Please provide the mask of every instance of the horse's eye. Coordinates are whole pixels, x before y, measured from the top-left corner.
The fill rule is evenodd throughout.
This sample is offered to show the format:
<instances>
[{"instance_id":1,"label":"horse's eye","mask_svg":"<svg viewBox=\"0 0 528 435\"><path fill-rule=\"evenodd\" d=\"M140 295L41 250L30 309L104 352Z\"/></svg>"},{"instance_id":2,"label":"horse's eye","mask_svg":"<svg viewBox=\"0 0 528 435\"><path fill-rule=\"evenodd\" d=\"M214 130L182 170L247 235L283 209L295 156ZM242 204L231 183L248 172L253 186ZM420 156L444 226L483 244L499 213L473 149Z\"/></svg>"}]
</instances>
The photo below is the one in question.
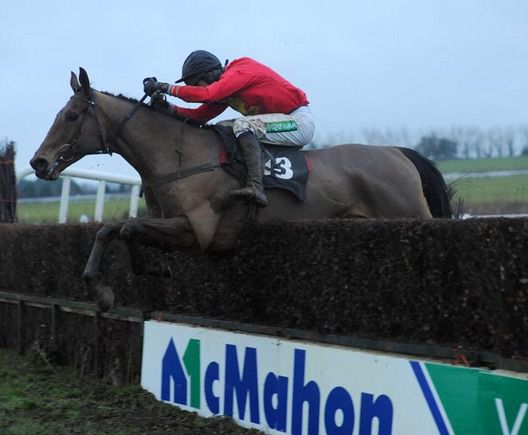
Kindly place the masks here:
<instances>
[{"instance_id":1,"label":"horse's eye","mask_svg":"<svg viewBox=\"0 0 528 435\"><path fill-rule=\"evenodd\" d=\"M79 116L79 114L75 112L70 111L66 113L65 118L67 122L72 122L77 120Z\"/></svg>"}]
</instances>

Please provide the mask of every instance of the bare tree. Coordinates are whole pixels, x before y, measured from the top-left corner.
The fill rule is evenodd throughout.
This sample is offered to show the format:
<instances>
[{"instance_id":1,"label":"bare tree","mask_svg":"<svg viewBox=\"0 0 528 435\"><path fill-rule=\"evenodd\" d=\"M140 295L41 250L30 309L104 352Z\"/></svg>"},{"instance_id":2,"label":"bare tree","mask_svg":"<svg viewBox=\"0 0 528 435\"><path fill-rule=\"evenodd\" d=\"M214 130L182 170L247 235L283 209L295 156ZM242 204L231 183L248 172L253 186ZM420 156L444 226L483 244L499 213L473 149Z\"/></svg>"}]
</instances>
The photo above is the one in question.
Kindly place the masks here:
<instances>
[{"instance_id":1,"label":"bare tree","mask_svg":"<svg viewBox=\"0 0 528 435\"><path fill-rule=\"evenodd\" d=\"M384 138L383 134L379 129L373 128L366 128L362 130L363 137L364 139L364 143L368 145L380 145L384 143Z\"/></svg>"},{"instance_id":2,"label":"bare tree","mask_svg":"<svg viewBox=\"0 0 528 435\"><path fill-rule=\"evenodd\" d=\"M476 127L453 127L451 133L451 138L460 144L460 152L464 159L470 159L474 157L480 158L482 153L483 137L482 131Z\"/></svg>"},{"instance_id":3,"label":"bare tree","mask_svg":"<svg viewBox=\"0 0 528 435\"><path fill-rule=\"evenodd\" d=\"M521 153L528 153L528 126L523 126L519 128L518 132L520 139L520 143Z\"/></svg>"},{"instance_id":4,"label":"bare tree","mask_svg":"<svg viewBox=\"0 0 528 435\"><path fill-rule=\"evenodd\" d=\"M490 158L494 156L494 153L498 157L503 157L503 153L505 141L504 138L504 134L502 129L497 127L487 129L487 135L488 151L485 158Z\"/></svg>"},{"instance_id":5,"label":"bare tree","mask_svg":"<svg viewBox=\"0 0 528 435\"><path fill-rule=\"evenodd\" d=\"M506 150L509 157L514 157L515 153L515 139L516 137L514 129L511 127L505 127L502 131L504 146Z\"/></svg>"},{"instance_id":6,"label":"bare tree","mask_svg":"<svg viewBox=\"0 0 528 435\"><path fill-rule=\"evenodd\" d=\"M416 142L407 128L403 127L398 129L387 128L383 130L375 128L366 128L362 130L363 142L370 145L391 145L398 146L413 147Z\"/></svg>"}]
</instances>

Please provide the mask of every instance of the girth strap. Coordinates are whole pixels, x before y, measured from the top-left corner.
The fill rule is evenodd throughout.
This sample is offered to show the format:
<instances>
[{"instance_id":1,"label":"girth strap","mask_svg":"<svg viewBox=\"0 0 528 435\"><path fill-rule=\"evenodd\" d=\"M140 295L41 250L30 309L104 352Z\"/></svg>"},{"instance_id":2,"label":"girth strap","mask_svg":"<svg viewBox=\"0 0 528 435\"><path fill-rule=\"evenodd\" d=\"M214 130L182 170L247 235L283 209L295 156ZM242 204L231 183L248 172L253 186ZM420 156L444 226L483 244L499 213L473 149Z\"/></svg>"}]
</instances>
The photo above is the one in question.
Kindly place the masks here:
<instances>
[{"instance_id":1,"label":"girth strap","mask_svg":"<svg viewBox=\"0 0 528 435\"><path fill-rule=\"evenodd\" d=\"M160 185L165 184L198 174L200 173L209 172L221 167L220 164L207 163L205 164L197 165L170 173L157 178L155 182L143 182L143 185L150 187L155 187Z\"/></svg>"}]
</instances>

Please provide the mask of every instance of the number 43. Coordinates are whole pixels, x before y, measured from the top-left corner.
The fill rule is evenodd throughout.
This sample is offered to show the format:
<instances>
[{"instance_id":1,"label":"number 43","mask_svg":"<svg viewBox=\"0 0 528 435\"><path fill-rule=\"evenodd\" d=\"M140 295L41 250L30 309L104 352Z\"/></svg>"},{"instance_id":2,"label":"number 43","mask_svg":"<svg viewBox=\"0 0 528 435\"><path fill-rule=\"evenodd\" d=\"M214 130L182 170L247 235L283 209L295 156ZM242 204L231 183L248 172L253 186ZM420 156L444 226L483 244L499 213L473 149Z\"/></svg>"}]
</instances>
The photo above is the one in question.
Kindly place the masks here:
<instances>
[{"instance_id":1,"label":"number 43","mask_svg":"<svg viewBox=\"0 0 528 435\"><path fill-rule=\"evenodd\" d=\"M293 172L291 162L288 158L284 157L277 157L274 161L272 166L272 160L268 159L265 163L264 168L264 175L267 176L273 175L275 177L283 179L290 179L294 176Z\"/></svg>"}]
</instances>

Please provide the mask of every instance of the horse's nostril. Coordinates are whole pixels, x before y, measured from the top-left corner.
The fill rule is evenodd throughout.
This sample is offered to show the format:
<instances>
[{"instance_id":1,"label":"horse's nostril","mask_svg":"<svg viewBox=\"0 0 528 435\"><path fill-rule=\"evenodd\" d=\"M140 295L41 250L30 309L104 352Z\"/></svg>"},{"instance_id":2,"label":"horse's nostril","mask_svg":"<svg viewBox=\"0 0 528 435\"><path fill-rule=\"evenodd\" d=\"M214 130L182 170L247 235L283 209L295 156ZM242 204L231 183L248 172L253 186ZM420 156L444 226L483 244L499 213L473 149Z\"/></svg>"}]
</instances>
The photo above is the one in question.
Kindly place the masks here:
<instances>
[{"instance_id":1,"label":"horse's nostril","mask_svg":"<svg viewBox=\"0 0 528 435\"><path fill-rule=\"evenodd\" d=\"M44 158L40 157L38 158L33 158L30 162L31 167L37 171L46 169L48 166L48 161Z\"/></svg>"}]
</instances>

